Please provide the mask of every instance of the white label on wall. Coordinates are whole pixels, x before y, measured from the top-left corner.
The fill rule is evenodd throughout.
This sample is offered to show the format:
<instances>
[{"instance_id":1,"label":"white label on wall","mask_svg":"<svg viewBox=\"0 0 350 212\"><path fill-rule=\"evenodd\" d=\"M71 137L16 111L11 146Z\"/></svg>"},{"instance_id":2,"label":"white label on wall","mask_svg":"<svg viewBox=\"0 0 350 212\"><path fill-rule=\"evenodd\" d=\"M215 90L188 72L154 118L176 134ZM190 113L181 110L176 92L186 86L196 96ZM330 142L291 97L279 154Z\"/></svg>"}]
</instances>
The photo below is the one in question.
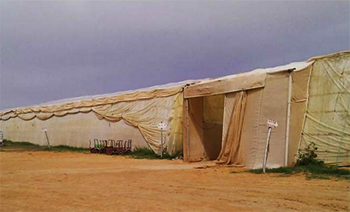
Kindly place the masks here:
<instances>
[{"instance_id":1,"label":"white label on wall","mask_svg":"<svg viewBox=\"0 0 350 212\"><path fill-rule=\"evenodd\" d=\"M267 123L267 127L272 127L270 128L278 127L278 122L273 120L268 120Z\"/></svg>"},{"instance_id":2,"label":"white label on wall","mask_svg":"<svg viewBox=\"0 0 350 212\"><path fill-rule=\"evenodd\" d=\"M159 123L158 124L158 129L164 130L167 126L165 123L161 122Z\"/></svg>"}]
</instances>

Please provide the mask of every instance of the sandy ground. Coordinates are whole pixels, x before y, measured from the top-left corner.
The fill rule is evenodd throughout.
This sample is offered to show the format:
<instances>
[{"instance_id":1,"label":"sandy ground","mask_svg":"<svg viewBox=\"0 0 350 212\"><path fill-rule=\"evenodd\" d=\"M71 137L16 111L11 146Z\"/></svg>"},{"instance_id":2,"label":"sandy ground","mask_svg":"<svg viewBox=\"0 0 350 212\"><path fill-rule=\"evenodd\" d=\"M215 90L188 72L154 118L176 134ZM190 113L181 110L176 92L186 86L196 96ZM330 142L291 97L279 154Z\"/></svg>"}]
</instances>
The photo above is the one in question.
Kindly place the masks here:
<instances>
[{"instance_id":1,"label":"sandy ground","mask_svg":"<svg viewBox=\"0 0 350 212\"><path fill-rule=\"evenodd\" d=\"M303 175L284 177L274 174L259 175L248 173L230 173L234 171L242 171L242 169L230 167L219 167L200 169L193 168L204 164L194 163L185 163L179 160L174 161L166 160L143 160L129 159L124 157L76 153L30 152L0 152L0 211L7 211L350 211L349 180L306 180Z\"/></svg>"}]
</instances>

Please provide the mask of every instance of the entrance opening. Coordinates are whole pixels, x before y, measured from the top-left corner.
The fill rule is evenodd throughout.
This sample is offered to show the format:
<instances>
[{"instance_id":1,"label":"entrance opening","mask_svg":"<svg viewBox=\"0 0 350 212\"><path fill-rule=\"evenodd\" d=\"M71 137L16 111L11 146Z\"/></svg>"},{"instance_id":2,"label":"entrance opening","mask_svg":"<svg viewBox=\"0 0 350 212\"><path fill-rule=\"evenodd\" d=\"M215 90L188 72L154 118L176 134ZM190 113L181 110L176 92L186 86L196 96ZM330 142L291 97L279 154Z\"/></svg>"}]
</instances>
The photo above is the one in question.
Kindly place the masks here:
<instances>
[{"instance_id":1,"label":"entrance opening","mask_svg":"<svg viewBox=\"0 0 350 212\"><path fill-rule=\"evenodd\" d=\"M188 138L189 146L189 161L197 161L203 159L216 160L221 150L222 144L223 123L224 105L224 94L220 94L222 95L217 95L201 97L193 98L188 99L189 103L189 140Z\"/></svg>"}]
</instances>

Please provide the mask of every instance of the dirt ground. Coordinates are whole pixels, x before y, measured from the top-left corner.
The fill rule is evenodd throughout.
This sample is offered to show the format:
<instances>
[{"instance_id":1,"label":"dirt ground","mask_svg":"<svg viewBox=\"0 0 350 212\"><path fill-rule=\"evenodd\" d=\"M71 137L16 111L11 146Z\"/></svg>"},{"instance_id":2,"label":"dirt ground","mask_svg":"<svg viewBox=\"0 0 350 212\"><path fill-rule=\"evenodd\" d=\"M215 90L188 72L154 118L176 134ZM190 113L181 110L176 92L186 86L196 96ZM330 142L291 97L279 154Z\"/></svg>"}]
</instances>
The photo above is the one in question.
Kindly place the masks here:
<instances>
[{"instance_id":1,"label":"dirt ground","mask_svg":"<svg viewBox=\"0 0 350 212\"><path fill-rule=\"evenodd\" d=\"M242 169L231 167L217 167L198 169L204 163L185 163L179 160L140 160L127 158L119 156L112 156L77 153L31 152L0 152L0 211L130 211L350 211L350 205L349 180L306 180L304 175L284 177L274 174L259 175L242 172ZM236 171L241 173L230 173Z\"/></svg>"}]
</instances>

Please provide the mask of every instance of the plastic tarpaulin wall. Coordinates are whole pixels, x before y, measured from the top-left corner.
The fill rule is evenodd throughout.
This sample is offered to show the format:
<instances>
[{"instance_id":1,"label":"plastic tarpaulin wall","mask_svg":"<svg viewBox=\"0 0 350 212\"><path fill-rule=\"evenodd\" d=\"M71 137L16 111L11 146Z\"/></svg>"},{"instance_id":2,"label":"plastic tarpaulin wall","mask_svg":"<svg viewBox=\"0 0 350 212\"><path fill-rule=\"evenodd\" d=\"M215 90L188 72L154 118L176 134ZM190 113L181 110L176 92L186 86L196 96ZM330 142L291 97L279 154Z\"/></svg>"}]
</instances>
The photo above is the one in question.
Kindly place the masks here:
<instances>
[{"instance_id":1,"label":"plastic tarpaulin wall","mask_svg":"<svg viewBox=\"0 0 350 212\"><path fill-rule=\"evenodd\" d=\"M287 119L288 90L288 83L289 71L285 71L281 72L271 73L267 74L266 83L265 88L264 86L260 107L259 123L257 141L255 154L249 157L254 157L254 163L253 168L258 168L262 167L263 158L265 145L267 138L267 120L271 119L278 122L278 127L273 129L272 129L270 141L270 149L267 162L267 167L272 168L277 167L284 166L285 160L286 127Z\"/></svg>"},{"instance_id":2,"label":"plastic tarpaulin wall","mask_svg":"<svg viewBox=\"0 0 350 212\"><path fill-rule=\"evenodd\" d=\"M244 120L242 129L241 138L241 144L243 155L243 164L247 167L254 167L254 163L259 164L259 161L262 161L262 158L256 156L258 151L262 147L258 140L259 132L260 116L261 110L261 106L264 88L258 88L260 89L247 90L247 103L244 116Z\"/></svg>"},{"instance_id":3,"label":"plastic tarpaulin wall","mask_svg":"<svg viewBox=\"0 0 350 212\"><path fill-rule=\"evenodd\" d=\"M195 86L185 88L185 98L190 98L204 96L214 95L233 92L244 90L248 90L251 89L264 87L265 83L266 73L267 72L259 70L254 71L245 73L213 80L209 80L202 83L199 83Z\"/></svg>"},{"instance_id":4,"label":"plastic tarpaulin wall","mask_svg":"<svg viewBox=\"0 0 350 212\"><path fill-rule=\"evenodd\" d=\"M267 128L266 123L268 119L276 120L279 124L279 127L273 129L271 134L270 147L267 163L267 167L278 167L284 165L286 133L287 111L288 81L289 71L281 71L283 72L268 73L266 76L265 87L257 89L249 90L247 92L244 120L242 124L242 129L240 141L240 153L236 155L241 154L241 163L237 163L236 165L243 165L250 168L258 168L262 167L263 158L267 135ZM233 94L228 94L225 96L229 96ZM223 124L226 125L227 121ZM236 125L237 129L239 125Z\"/></svg>"},{"instance_id":5,"label":"plastic tarpaulin wall","mask_svg":"<svg viewBox=\"0 0 350 212\"><path fill-rule=\"evenodd\" d=\"M242 144L241 143L241 135L246 106L246 102L247 96L246 91L237 92L233 98L229 95L225 95L227 100L225 106L230 105L231 111L228 112L227 115L230 118L224 118L229 119L228 123L225 127L225 134L223 134L224 139L223 140L223 145L220 153L217 159L219 163L239 165L243 165L243 154L241 148Z\"/></svg>"},{"instance_id":6,"label":"plastic tarpaulin wall","mask_svg":"<svg viewBox=\"0 0 350 212\"><path fill-rule=\"evenodd\" d=\"M55 117L56 122L61 122L70 125L66 120L70 120L69 115L75 116L82 113L90 114L94 113L99 120L105 119L109 122L118 122L122 120L128 125L138 129L149 146L158 154L160 154L160 147L161 133L157 126L158 123L162 121L169 125L165 134L166 138L164 147L166 147L169 154L173 154L182 150L182 115L183 99L182 86L173 88L142 91L128 94L124 94L120 96L93 100L84 100L80 102L66 103L59 105L46 105L7 111L1 114L0 127L4 126L8 123L10 124L12 119L19 119L27 123L29 129L31 127L28 121L35 120L40 120L45 122ZM11 135L5 131L7 138L11 138ZM31 137L22 139L29 142ZM26 129L17 130L17 134ZM69 143L66 145L73 145L73 143Z\"/></svg>"},{"instance_id":7,"label":"plastic tarpaulin wall","mask_svg":"<svg viewBox=\"0 0 350 212\"><path fill-rule=\"evenodd\" d=\"M135 146L142 147L148 147L147 143L137 128L129 126L123 121L112 123L105 120L99 120L93 112L88 113L80 113L73 115L68 115L62 118L60 117L53 117L44 121L39 119L33 119L28 121L24 121L18 117L5 121L0 122L0 127L3 132L6 139L17 141L29 141L36 144L43 145L47 145L45 133L41 130L46 127L50 145L65 145L81 147L89 147L89 140L93 142L94 139L103 140L113 139L116 140L123 140L125 141L131 139L133 149Z\"/></svg>"},{"instance_id":8,"label":"plastic tarpaulin wall","mask_svg":"<svg viewBox=\"0 0 350 212\"><path fill-rule=\"evenodd\" d=\"M144 100L129 102L121 102L114 104L95 107L93 111L99 119L105 119L111 122L117 122L123 119L127 124L138 128L149 145L157 154L160 154L161 148L161 132L156 125L162 121L170 126L165 134L166 136L166 143L165 148L169 142L173 145L167 150L171 154L176 153L182 145L176 145L175 142L182 141L182 128L181 124L182 118L182 93L180 94L164 98L156 98L148 100Z\"/></svg>"},{"instance_id":9,"label":"plastic tarpaulin wall","mask_svg":"<svg viewBox=\"0 0 350 212\"><path fill-rule=\"evenodd\" d=\"M242 127L240 150L238 152L242 153L241 162L234 164L242 164L251 168L255 168L262 167L262 163L267 134L267 128L266 123L269 118L278 121L279 127L272 130L271 145L267 167L273 167L284 166L287 161L294 161L289 157L293 157L295 153L290 156L290 151L285 147L290 147L294 152L297 145L295 141L290 143L287 137L287 132L291 132L290 137L295 140L299 137L301 128L299 125L294 129L287 129L289 101L288 100L289 94L293 89L289 89L289 77L292 70L298 71L306 69L311 66L314 62L299 62L273 68L257 69L246 73L218 78L199 82L186 87L184 91L184 97L188 103L188 107L184 107L184 132L184 157L185 161L198 161L206 157L203 139L206 130L201 121L207 112L203 112L203 99L213 95L223 94L225 97L224 114L222 132L222 145L227 138L232 109L235 101L236 92L247 91L247 102ZM305 108L305 99L302 100L298 99L300 95L305 96L304 92L297 89L304 89L305 80L299 84L298 82L292 85L296 90L293 94L296 99L291 105L291 118L289 122L294 126L299 122ZM296 80L300 74L295 74L294 80ZM187 115L185 111L192 108ZM304 102L304 104L299 104L299 100Z\"/></svg>"},{"instance_id":10,"label":"plastic tarpaulin wall","mask_svg":"<svg viewBox=\"0 0 350 212\"><path fill-rule=\"evenodd\" d=\"M288 150L289 148L288 155L288 164L286 164L290 166L296 162L298 151L299 143L303 125L303 121L306 108L307 90L310 73L312 66L310 66L302 70L292 72L292 89L291 104L290 127L289 145Z\"/></svg>"},{"instance_id":11,"label":"plastic tarpaulin wall","mask_svg":"<svg viewBox=\"0 0 350 212\"><path fill-rule=\"evenodd\" d=\"M220 153L218 157L219 159L222 154L223 149L225 149L224 147L226 140L227 142L228 133L232 115L233 113L233 108L234 108L236 93L238 92L232 92L234 93L229 93L225 94L224 107L223 121L222 140L222 146L223 148Z\"/></svg>"},{"instance_id":12,"label":"plastic tarpaulin wall","mask_svg":"<svg viewBox=\"0 0 350 212\"><path fill-rule=\"evenodd\" d=\"M266 123L269 118L278 121L279 127L272 130L270 151L267 166L272 167L283 166L285 157L286 127L287 117L288 78L290 72L286 71L266 73L265 87L256 89L225 94L224 113L222 135L222 145L228 138L232 143L234 137L237 136L234 145L229 145L232 149L223 147L222 152L227 156L223 161L227 164L243 165L252 168L262 167L262 163L267 134L267 130ZM190 161L197 161L205 158L205 150L203 142L203 133L206 129L201 125L203 117L203 97L188 98L190 105L190 116L188 134L189 138L184 140L186 147L186 141L189 147L186 152L185 156L185 160ZM236 102L237 93L246 92L246 97ZM232 122L232 114L236 112L236 117L237 123ZM246 101L244 108L238 106L241 105ZM229 161L228 157L232 158ZM235 124L230 125L231 122Z\"/></svg>"},{"instance_id":13,"label":"plastic tarpaulin wall","mask_svg":"<svg viewBox=\"0 0 350 212\"><path fill-rule=\"evenodd\" d=\"M301 70L311 65L313 62L295 62L286 65L263 69L256 69L252 71L244 73L217 78L216 79L204 80L196 83L185 88L184 93L184 98L191 98L205 96L215 95L235 92L243 90L249 90L254 89L261 88L265 86L266 77L267 73L275 73L292 69Z\"/></svg>"},{"instance_id":14,"label":"plastic tarpaulin wall","mask_svg":"<svg viewBox=\"0 0 350 212\"><path fill-rule=\"evenodd\" d=\"M20 114L28 114L29 117L26 119L31 119L28 113L34 113L31 115L38 115L35 113L40 113L38 119L40 115L45 114L47 115L40 116L42 120L44 120L52 117L52 112L54 115L59 114L56 112L62 112L57 116L64 116L66 111L74 109L83 108L88 108L121 102L126 102L133 101L150 99L155 98L159 98L171 96L182 92L183 84L178 83L178 85L170 88L157 88L149 90L143 90L126 93L123 93L110 96L102 97L98 97L90 99L85 99L78 101L71 101L59 103L44 105L33 106L8 110L0 112L0 120L8 120L9 118L13 118Z\"/></svg>"},{"instance_id":15,"label":"plastic tarpaulin wall","mask_svg":"<svg viewBox=\"0 0 350 212\"><path fill-rule=\"evenodd\" d=\"M311 74L309 88L308 101L303 131L300 145L300 149L304 149L313 141L319 149L316 152L319 159L323 160L327 163L340 165L350 165L350 78L350 53L348 52L323 57L313 58L315 61Z\"/></svg>"}]
</instances>

